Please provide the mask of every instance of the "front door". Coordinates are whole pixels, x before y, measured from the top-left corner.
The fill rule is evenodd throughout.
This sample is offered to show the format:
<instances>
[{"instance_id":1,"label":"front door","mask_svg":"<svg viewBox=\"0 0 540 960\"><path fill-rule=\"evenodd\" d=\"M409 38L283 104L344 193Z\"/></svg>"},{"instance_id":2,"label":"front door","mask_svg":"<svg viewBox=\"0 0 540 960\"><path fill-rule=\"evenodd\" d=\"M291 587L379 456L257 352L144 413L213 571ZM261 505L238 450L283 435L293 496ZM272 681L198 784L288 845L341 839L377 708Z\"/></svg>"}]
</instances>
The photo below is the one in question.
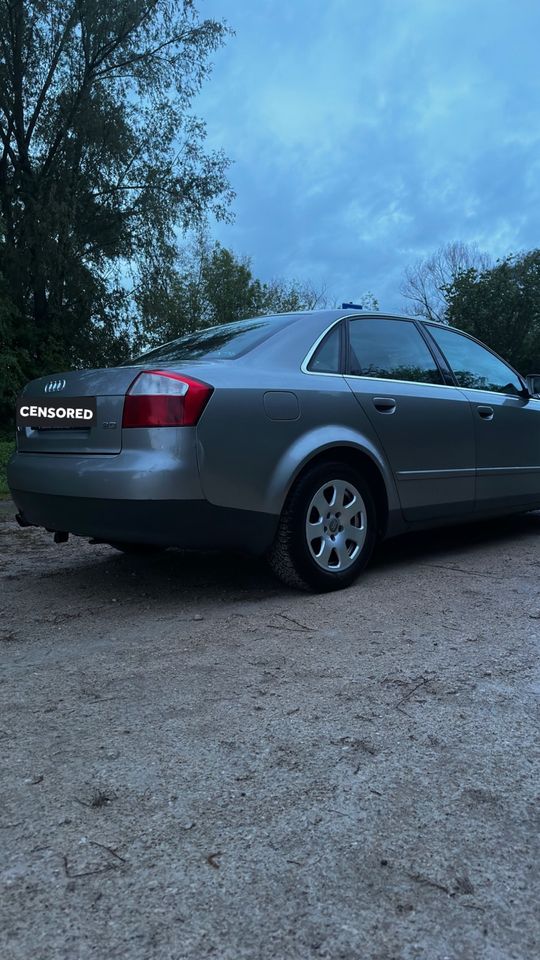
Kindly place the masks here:
<instances>
[{"instance_id":1,"label":"front door","mask_svg":"<svg viewBox=\"0 0 540 960\"><path fill-rule=\"evenodd\" d=\"M462 390L470 402L475 426L477 457L476 506L478 511L533 506L540 503L540 400L527 396L523 384L515 371L489 350L468 336L435 324L429 326L429 331L446 357Z\"/></svg>"}]
</instances>

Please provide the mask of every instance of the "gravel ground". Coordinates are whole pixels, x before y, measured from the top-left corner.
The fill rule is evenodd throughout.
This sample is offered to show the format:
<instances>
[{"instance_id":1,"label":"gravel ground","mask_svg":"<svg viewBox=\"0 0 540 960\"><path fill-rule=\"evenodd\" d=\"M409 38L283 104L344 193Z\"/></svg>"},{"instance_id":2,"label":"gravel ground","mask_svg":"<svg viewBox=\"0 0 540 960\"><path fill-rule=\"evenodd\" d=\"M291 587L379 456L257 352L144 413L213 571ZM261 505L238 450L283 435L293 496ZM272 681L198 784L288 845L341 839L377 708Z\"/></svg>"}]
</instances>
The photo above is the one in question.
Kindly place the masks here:
<instances>
[{"instance_id":1,"label":"gravel ground","mask_svg":"<svg viewBox=\"0 0 540 960\"><path fill-rule=\"evenodd\" d=\"M351 958L362 960L527 960L538 957L539 884L537 715L540 596L538 588L540 515L406 538L384 545L360 583L345 592L323 596L300 595L279 586L258 561L226 556L195 556L172 551L154 560L138 560L76 540L57 547L45 532L17 529L8 503L0 507L0 641L3 674L0 692L0 957L4 960L162 960L297 960Z\"/></svg>"}]
</instances>

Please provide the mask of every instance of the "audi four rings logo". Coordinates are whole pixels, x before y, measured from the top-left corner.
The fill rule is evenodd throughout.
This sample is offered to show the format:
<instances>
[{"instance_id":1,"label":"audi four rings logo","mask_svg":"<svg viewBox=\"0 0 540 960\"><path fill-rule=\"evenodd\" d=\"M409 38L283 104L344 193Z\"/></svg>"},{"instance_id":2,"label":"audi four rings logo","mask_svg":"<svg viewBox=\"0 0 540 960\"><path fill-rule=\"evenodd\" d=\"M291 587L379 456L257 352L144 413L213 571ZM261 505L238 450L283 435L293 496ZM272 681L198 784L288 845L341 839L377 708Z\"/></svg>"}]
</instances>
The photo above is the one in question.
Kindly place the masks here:
<instances>
[{"instance_id":1,"label":"audi four rings logo","mask_svg":"<svg viewBox=\"0 0 540 960\"><path fill-rule=\"evenodd\" d=\"M46 385L44 391L46 393L55 393L60 391L64 389L66 385L66 381L67 380L63 379L49 381Z\"/></svg>"}]
</instances>

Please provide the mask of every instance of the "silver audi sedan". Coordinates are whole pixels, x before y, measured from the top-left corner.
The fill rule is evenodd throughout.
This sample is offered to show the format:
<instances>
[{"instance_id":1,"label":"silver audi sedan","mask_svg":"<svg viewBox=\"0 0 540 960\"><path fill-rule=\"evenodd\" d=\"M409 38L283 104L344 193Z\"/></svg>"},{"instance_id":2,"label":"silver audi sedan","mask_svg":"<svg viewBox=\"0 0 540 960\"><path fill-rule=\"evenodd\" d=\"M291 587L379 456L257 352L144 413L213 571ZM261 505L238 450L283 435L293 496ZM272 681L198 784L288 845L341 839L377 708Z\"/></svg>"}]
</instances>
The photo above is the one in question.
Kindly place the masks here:
<instances>
[{"instance_id":1,"label":"silver audi sedan","mask_svg":"<svg viewBox=\"0 0 540 960\"><path fill-rule=\"evenodd\" d=\"M274 572L290 586L321 591L348 586L368 563L377 539L428 526L540 508L540 400L532 391L535 387L479 341L446 325L346 308L256 318L190 333L117 368L63 372L28 383L17 404L17 450L8 466L8 478L20 525L46 527L60 543L71 533L130 552L176 547L193 549L238 548L266 555Z\"/></svg>"}]
</instances>

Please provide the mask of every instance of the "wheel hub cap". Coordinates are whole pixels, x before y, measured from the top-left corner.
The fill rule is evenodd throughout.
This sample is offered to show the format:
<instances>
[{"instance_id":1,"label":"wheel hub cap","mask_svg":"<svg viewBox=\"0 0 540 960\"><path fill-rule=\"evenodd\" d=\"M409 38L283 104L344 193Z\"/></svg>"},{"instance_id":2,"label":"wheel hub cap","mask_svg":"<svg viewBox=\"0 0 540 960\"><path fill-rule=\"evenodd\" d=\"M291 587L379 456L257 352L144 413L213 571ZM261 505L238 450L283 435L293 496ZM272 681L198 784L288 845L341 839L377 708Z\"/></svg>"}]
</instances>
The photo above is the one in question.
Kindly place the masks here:
<instances>
[{"instance_id":1,"label":"wheel hub cap","mask_svg":"<svg viewBox=\"0 0 540 960\"><path fill-rule=\"evenodd\" d=\"M311 555L319 567L328 572L346 571L357 560L362 550L367 534L367 518L365 504L357 488L349 482L337 479L326 483L315 493L308 507L305 527L308 546Z\"/></svg>"}]
</instances>

